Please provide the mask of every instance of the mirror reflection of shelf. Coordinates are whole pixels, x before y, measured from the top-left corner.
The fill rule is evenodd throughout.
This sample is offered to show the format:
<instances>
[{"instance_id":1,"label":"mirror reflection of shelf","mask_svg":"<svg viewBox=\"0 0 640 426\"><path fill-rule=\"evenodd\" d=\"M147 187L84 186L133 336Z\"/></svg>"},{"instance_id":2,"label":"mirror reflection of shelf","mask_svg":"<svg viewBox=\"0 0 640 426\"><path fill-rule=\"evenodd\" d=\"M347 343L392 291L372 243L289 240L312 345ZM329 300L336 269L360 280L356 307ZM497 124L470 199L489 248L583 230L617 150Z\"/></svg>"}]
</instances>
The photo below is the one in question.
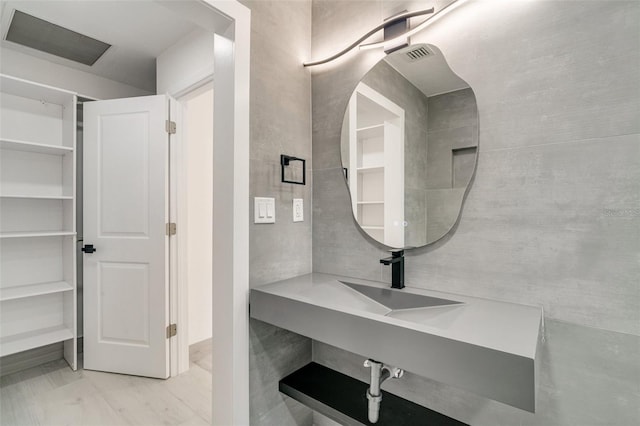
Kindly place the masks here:
<instances>
[{"instance_id":1,"label":"mirror reflection of shelf","mask_svg":"<svg viewBox=\"0 0 640 426\"><path fill-rule=\"evenodd\" d=\"M378 234L384 235L384 213L385 203L380 201L363 201L357 203L357 219L361 226L368 231L374 231Z\"/></svg>"},{"instance_id":2,"label":"mirror reflection of shelf","mask_svg":"<svg viewBox=\"0 0 640 426\"><path fill-rule=\"evenodd\" d=\"M362 230L363 230L374 239L383 239L384 237L384 233L385 231L384 226L368 226L364 225L366 226L361 226Z\"/></svg>"},{"instance_id":3,"label":"mirror reflection of shelf","mask_svg":"<svg viewBox=\"0 0 640 426\"><path fill-rule=\"evenodd\" d=\"M381 124L376 124L371 126L363 127L356 129L357 133L359 139L363 139L382 138L384 135L384 123L379 123Z\"/></svg>"},{"instance_id":4,"label":"mirror reflection of shelf","mask_svg":"<svg viewBox=\"0 0 640 426\"><path fill-rule=\"evenodd\" d=\"M404 203L402 199L404 192L404 110L382 95L365 84L360 83L353 94L349 104L349 167L357 173L350 173L349 180L354 215L364 231L376 239L392 247L404 247L404 229L393 226L393 221L404 221Z\"/></svg>"},{"instance_id":5,"label":"mirror reflection of shelf","mask_svg":"<svg viewBox=\"0 0 640 426\"><path fill-rule=\"evenodd\" d=\"M360 173L384 173L384 166L373 166L369 167L361 167L356 170Z\"/></svg>"},{"instance_id":6,"label":"mirror reflection of shelf","mask_svg":"<svg viewBox=\"0 0 640 426\"><path fill-rule=\"evenodd\" d=\"M358 169L377 168L384 167L384 134L368 136L368 132L364 134L358 134L357 140L356 157ZM380 126L384 132L384 123Z\"/></svg>"}]
</instances>

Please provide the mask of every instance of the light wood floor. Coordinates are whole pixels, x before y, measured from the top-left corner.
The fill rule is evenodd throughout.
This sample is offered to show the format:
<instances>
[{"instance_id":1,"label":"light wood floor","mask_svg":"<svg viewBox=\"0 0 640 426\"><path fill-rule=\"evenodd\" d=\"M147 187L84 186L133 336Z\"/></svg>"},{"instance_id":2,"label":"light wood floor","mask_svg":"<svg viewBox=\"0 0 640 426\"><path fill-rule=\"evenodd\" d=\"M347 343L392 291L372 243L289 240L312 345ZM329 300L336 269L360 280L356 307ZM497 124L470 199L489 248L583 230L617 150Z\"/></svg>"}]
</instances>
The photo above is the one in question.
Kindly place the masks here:
<instances>
[{"instance_id":1,"label":"light wood floor","mask_svg":"<svg viewBox=\"0 0 640 426\"><path fill-rule=\"evenodd\" d=\"M0 422L1 426L34 425L52 426L63 425L101 425L108 426L131 425L208 425L211 421L211 389L212 383L211 368L212 362L210 340L190 346L190 368L188 372L176 377L163 380L97 372L85 370L72 371L63 359L5 376L0 379Z\"/></svg>"}]
</instances>

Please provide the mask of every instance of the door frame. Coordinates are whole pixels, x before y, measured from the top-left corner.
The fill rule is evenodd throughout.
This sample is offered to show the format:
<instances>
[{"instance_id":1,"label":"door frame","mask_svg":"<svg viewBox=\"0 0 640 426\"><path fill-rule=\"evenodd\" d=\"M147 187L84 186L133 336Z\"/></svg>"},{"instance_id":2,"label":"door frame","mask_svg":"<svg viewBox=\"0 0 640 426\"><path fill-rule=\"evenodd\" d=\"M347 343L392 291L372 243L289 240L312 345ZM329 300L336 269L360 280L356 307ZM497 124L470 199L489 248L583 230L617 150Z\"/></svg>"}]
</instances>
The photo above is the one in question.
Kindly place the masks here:
<instances>
[{"instance_id":1,"label":"door frame","mask_svg":"<svg viewBox=\"0 0 640 426\"><path fill-rule=\"evenodd\" d=\"M209 86L213 87L214 76L213 71L194 83L184 82L187 86L183 91L179 85L176 90L170 89L172 101L171 119L177 123L177 129L170 152L170 192L177 195L170 198L170 221L178 223L180 231L172 237L169 262L170 266L170 305L169 309L170 323L177 323L180 331L170 343L171 360L170 365L170 376L174 377L185 372L189 369L189 340L188 331L190 326L188 313L189 305L189 284L187 271L188 263L187 259L188 253L187 231L188 227L188 207L187 198L182 195L188 191L188 185L186 174L188 167L188 130L185 123L185 111L182 102L191 95Z\"/></svg>"},{"instance_id":2,"label":"door frame","mask_svg":"<svg viewBox=\"0 0 640 426\"><path fill-rule=\"evenodd\" d=\"M249 425L249 177L249 124L250 10L235 0L199 0L200 4L208 7L213 13L204 17L201 8L194 8L193 17L202 20L207 20L214 33L214 61L215 65L214 94L213 188L214 197L212 225L215 236L213 240L213 314L212 415L212 424ZM178 298L170 298L171 312L178 312L178 318L186 314L186 297ZM182 96L203 81L202 75L199 81L182 82L182 87L176 87L172 96ZM177 294L178 286L174 279L169 289L171 294ZM189 341L184 333L181 341ZM158 0L165 4L172 3Z\"/></svg>"}]
</instances>

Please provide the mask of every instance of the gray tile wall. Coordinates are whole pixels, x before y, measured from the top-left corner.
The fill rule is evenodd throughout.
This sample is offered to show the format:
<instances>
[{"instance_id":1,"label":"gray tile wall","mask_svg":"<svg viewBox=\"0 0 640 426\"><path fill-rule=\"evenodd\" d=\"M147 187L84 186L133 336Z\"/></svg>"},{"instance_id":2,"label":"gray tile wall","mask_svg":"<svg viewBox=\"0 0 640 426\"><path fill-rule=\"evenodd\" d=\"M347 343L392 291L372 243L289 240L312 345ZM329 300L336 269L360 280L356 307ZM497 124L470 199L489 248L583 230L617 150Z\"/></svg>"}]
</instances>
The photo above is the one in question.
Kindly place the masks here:
<instances>
[{"instance_id":1,"label":"gray tile wall","mask_svg":"<svg viewBox=\"0 0 640 426\"><path fill-rule=\"evenodd\" d=\"M389 389L454 417L477 424L537 424L541 425L602 424L626 425L640 423L640 374L638 370L640 331L640 83L640 1L557 1L537 2L468 2L414 38L415 42L433 43L444 53L452 69L473 87L479 108L480 148L477 174L455 233L436 244L407 254L406 285L544 306L548 324L538 412L534 415L414 376L389 385ZM357 82L381 56L377 51L361 51L335 66L318 68L312 75L314 184L313 243L313 271L389 280L377 261L386 254L384 247L369 241L354 225L340 168L340 127L348 99ZM312 53L320 57L362 34L398 8L414 9L429 6L407 1L349 1L313 0ZM362 374L359 357L314 343L314 359L355 376Z\"/></svg>"},{"instance_id":2,"label":"gray tile wall","mask_svg":"<svg viewBox=\"0 0 640 426\"><path fill-rule=\"evenodd\" d=\"M253 210L250 214L250 286L255 286L311 272L311 169L311 79L309 71L301 67L302 60L309 56L310 48L311 4L307 1L241 1L250 8L252 16L250 102L251 127L250 132L250 207L253 209L253 197L274 197L276 201L276 224L253 224ZM312 423L311 410L297 402L280 394L278 390L278 380L311 361L311 340L306 338L251 319L250 326L250 425L308 425ZM280 183L280 154L285 154L307 159L307 186ZM304 222L292 223L292 198L304 198Z\"/></svg>"}]
</instances>

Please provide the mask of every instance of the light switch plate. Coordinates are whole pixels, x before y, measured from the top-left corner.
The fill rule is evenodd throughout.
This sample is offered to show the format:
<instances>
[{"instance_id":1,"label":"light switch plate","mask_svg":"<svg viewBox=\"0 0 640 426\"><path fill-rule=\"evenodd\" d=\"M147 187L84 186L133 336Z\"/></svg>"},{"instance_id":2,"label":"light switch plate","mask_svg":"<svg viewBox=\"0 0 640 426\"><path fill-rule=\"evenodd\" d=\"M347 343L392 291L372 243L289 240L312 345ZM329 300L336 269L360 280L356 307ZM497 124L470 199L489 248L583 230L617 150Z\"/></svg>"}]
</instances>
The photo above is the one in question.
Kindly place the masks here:
<instances>
[{"instance_id":1,"label":"light switch plate","mask_svg":"<svg viewBox=\"0 0 640 426\"><path fill-rule=\"evenodd\" d=\"M304 221L304 217L303 206L304 206L303 199L299 198L294 198L293 201L293 222L300 222Z\"/></svg>"},{"instance_id":2,"label":"light switch plate","mask_svg":"<svg viewBox=\"0 0 640 426\"><path fill-rule=\"evenodd\" d=\"M254 197L254 223L275 223L275 198L267 197Z\"/></svg>"}]
</instances>

